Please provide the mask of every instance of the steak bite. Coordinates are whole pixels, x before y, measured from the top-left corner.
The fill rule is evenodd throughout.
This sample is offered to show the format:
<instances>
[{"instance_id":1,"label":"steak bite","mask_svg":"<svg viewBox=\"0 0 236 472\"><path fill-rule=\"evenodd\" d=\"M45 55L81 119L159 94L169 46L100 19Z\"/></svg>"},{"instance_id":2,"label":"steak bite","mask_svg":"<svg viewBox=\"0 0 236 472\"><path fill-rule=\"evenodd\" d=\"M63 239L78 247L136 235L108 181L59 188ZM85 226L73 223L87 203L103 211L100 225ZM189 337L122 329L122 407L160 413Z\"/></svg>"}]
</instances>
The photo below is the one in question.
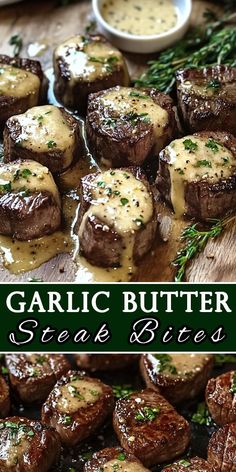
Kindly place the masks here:
<instances>
[{"instance_id":1,"label":"steak bite","mask_svg":"<svg viewBox=\"0 0 236 472\"><path fill-rule=\"evenodd\" d=\"M223 374L215 378L209 379L206 390L206 402L210 413L213 419L218 425L222 426L228 423L236 422L236 371L232 371Z\"/></svg>"},{"instance_id":2,"label":"steak bite","mask_svg":"<svg viewBox=\"0 0 236 472\"><path fill-rule=\"evenodd\" d=\"M205 460L199 457L194 457L192 458L182 459L173 463L173 464L169 465L163 469L163 472L212 472L212 468L210 464Z\"/></svg>"},{"instance_id":3,"label":"steak bite","mask_svg":"<svg viewBox=\"0 0 236 472\"><path fill-rule=\"evenodd\" d=\"M10 354L6 355L6 364L8 368L10 381L12 387L19 397L24 403L30 403L38 401L44 401L54 386L57 380L70 369L70 364L64 355L60 354L32 354Z\"/></svg>"},{"instance_id":4,"label":"steak bite","mask_svg":"<svg viewBox=\"0 0 236 472\"><path fill-rule=\"evenodd\" d=\"M94 155L101 163L107 167L117 167L143 164L150 157L158 154L160 150L166 146L174 136L176 131L176 124L172 99L168 96L154 89L140 89L117 86L108 90L104 90L95 94L90 94L88 102L88 111L86 121L86 126L88 141Z\"/></svg>"},{"instance_id":5,"label":"steak bite","mask_svg":"<svg viewBox=\"0 0 236 472\"><path fill-rule=\"evenodd\" d=\"M208 462L211 464L214 471L229 472L236 472L236 423L231 423L224 426L211 436L209 443L208 450Z\"/></svg>"},{"instance_id":6,"label":"steak bite","mask_svg":"<svg viewBox=\"0 0 236 472\"><path fill-rule=\"evenodd\" d=\"M50 428L43 425L38 421L31 420L14 416L0 421L0 471L17 472L46 472L59 460L60 454L60 440L57 432Z\"/></svg>"},{"instance_id":7,"label":"steak bite","mask_svg":"<svg viewBox=\"0 0 236 472\"><path fill-rule=\"evenodd\" d=\"M179 403L197 396L205 387L210 376L214 361L214 355L198 354L143 354L141 358L140 364L142 376L148 388L156 389L159 392L172 403Z\"/></svg>"},{"instance_id":8,"label":"steak bite","mask_svg":"<svg viewBox=\"0 0 236 472\"><path fill-rule=\"evenodd\" d=\"M129 85L129 76L125 60L121 52L108 42L103 36L99 35L84 36L78 35L68 39L57 47L54 52L54 57L53 61L54 65L55 80L54 91L57 99L65 106L71 109L79 111L79 113L86 114L87 100L89 93L96 92L118 85Z\"/></svg>"},{"instance_id":9,"label":"steak bite","mask_svg":"<svg viewBox=\"0 0 236 472\"><path fill-rule=\"evenodd\" d=\"M75 354L74 357L79 368L91 371L91 372L102 371L110 371L123 369L136 361L139 356L132 354Z\"/></svg>"},{"instance_id":10,"label":"steak bite","mask_svg":"<svg viewBox=\"0 0 236 472\"><path fill-rule=\"evenodd\" d=\"M9 414L10 410L10 396L9 389L8 385L3 376L0 376L0 417L3 418L7 416Z\"/></svg>"},{"instance_id":11,"label":"steak bite","mask_svg":"<svg viewBox=\"0 0 236 472\"><path fill-rule=\"evenodd\" d=\"M106 419L112 412L114 404L114 400L112 388L104 384L99 380L93 378L87 377L84 372L74 371L69 371L67 375L63 376L57 383L42 408L42 422L49 424L57 430L61 438L62 443L67 445L72 446L92 435L98 428L102 426Z\"/></svg>"},{"instance_id":12,"label":"steak bite","mask_svg":"<svg viewBox=\"0 0 236 472\"><path fill-rule=\"evenodd\" d=\"M185 125L190 132L205 130L215 131L222 130L229 132L236 135L236 68L221 65L202 69L188 69L177 71L177 91L179 108Z\"/></svg>"},{"instance_id":13,"label":"steak bite","mask_svg":"<svg viewBox=\"0 0 236 472\"><path fill-rule=\"evenodd\" d=\"M83 472L99 472L97 471L112 472L116 471L123 472L148 472L148 468L147 470L136 457L130 454L123 449L118 447L108 448L95 453L90 460L86 463L84 467Z\"/></svg>"},{"instance_id":14,"label":"steak bite","mask_svg":"<svg viewBox=\"0 0 236 472\"><path fill-rule=\"evenodd\" d=\"M125 168L114 170L108 170L101 173L91 174L84 177L81 182L81 205L78 220L81 253L94 265L106 267L121 267L132 266L132 261L137 262L149 251L155 238L157 223L156 211L152 192L144 173L138 168Z\"/></svg>"},{"instance_id":15,"label":"steak bite","mask_svg":"<svg viewBox=\"0 0 236 472\"><path fill-rule=\"evenodd\" d=\"M0 131L2 131L8 118L14 115L25 112L29 108L42 103L46 101L48 82L43 73L40 62L28 59L14 58L4 55L0 55Z\"/></svg>"},{"instance_id":16,"label":"steak bite","mask_svg":"<svg viewBox=\"0 0 236 472\"><path fill-rule=\"evenodd\" d=\"M189 443L190 437L190 428L188 422L181 416L176 411L164 398L156 392L150 389L146 389L139 392L132 393L129 397L117 401L113 418L113 425L122 447L141 460L144 465L150 466L172 460L182 454L186 449Z\"/></svg>"},{"instance_id":17,"label":"steak bite","mask_svg":"<svg viewBox=\"0 0 236 472\"><path fill-rule=\"evenodd\" d=\"M61 222L61 202L59 193L57 187L51 174L47 168L36 162L31 160L19 160L8 164L0 163L0 234L8 235L20 240L28 240L50 234L57 230L60 226Z\"/></svg>"},{"instance_id":18,"label":"steak bite","mask_svg":"<svg viewBox=\"0 0 236 472\"><path fill-rule=\"evenodd\" d=\"M80 133L79 122L62 108L50 105L35 107L30 109L23 114L14 116L8 119L4 131L4 161L7 162L17 159L32 159L48 167L51 172L56 173L61 173L71 165L73 161L79 154L80 148Z\"/></svg>"},{"instance_id":19,"label":"steak bite","mask_svg":"<svg viewBox=\"0 0 236 472\"><path fill-rule=\"evenodd\" d=\"M219 217L236 206L236 138L229 134L220 132L210 132L206 131L175 140L160 153L160 161L159 170L157 176L157 186L166 201L173 207L176 217L180 217L185 214L189 216L202 220Z\"/></svg>"}]
</instances>

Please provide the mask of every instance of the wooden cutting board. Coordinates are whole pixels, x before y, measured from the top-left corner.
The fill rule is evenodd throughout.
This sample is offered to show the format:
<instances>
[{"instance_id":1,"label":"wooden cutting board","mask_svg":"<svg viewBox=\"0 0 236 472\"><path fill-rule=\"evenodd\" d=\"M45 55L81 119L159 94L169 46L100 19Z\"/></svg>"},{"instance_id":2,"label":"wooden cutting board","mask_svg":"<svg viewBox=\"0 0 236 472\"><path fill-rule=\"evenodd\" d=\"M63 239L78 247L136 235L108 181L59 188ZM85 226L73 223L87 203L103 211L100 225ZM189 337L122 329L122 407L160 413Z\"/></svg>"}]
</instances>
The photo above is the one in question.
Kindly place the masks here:
<instances>
[{"instance_id":1,"label":"wooden cutting board","mask_svg":"<svg viewBox=\"0 0 236 472\"><path fill-rule=\"evenodd\" d=\"M23 49L22 56L31 56L40 50L40 57L37 57L42 63L45 70L51 68L52 49L62 40L76 33L83 32L93 18L90 1L82 0L63 7L58 6L58 0L51 0L39 1L31 0L0 9L0 53L12 54L12 47L8 45L10 37L15 34L19 34L23 39ZM236 252L234 247L236 234L236 223L232 223L219 239L209 242L206 248L190 265L187 274L187 280L193 282L236 281ZM179 237L182 229L187 223L177 223L172 221L167 243L160 238L156 242L152 252L145 257L137 271L134 280L152 282L157 281L172 282L175 274L171 263L180 247ZM56 281L60 282L85 281L76 278L77 268L70 254L62 254L44 264L40 268L15 276L2 266L0 268L0 282L22 282L34 277L39 278L46 282ZM150 57L142 55L125 54L132 79L138 77L143 70ZM194 0L192 23L202 22L202 15L206 8L217 9L213 2L209 2ZM162 225L165 229L169 224L170 211L159 204L160 219L167 215Z\"/></svg>"}]
</instances>

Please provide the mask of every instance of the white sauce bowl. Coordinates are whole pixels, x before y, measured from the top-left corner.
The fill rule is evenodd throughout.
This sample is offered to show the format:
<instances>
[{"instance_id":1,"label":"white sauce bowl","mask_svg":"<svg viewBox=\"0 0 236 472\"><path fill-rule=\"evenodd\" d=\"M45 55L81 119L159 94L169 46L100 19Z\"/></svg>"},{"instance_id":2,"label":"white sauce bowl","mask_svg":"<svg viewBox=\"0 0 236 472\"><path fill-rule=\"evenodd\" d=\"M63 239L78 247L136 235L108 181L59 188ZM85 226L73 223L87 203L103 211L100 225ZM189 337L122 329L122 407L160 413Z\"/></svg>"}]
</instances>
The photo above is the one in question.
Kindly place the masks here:
<instances>
[{"instance_id":1,"label":"white sauce bowl","mask_svg":"<svg viewBox=\"0 0 236 472\"><path fill-rule=\"evenodd\" d=\"M172 45L184 36L189 26L192 7L192 0L173 0L174 5L178 10L178 18L176 26L168 31L157 35L134 35L120 31L117 29L112 27L103 17L101 13L101 8L105 0L92 0L94 13L97 21L103 34L118 48L128 52L139 53L152 53L160 51Z\"/></svg>"}]
</instances>

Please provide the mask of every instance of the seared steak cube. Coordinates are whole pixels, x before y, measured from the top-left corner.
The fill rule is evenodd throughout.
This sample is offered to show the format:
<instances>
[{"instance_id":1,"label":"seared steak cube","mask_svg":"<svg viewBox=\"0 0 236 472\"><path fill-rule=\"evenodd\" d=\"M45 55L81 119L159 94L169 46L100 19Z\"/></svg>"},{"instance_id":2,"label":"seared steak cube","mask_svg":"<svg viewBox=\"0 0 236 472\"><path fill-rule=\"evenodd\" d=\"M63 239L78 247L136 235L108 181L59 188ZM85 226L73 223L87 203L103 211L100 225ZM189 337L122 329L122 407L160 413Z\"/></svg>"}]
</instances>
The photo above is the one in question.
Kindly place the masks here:
<instances>
[{"instance_id":1,"label":"seared steak cube","mask_svg":"<svg viewBox=\"0 0 236 472\"><path fill-rule=\"evenodd\" d=\"M0 378L0 417L2 418L6 417L9 413L10 409L10 399L9 388L6 381L5 380L1 375Z\"/></svg>"},{"instance_id":2,"label":"seared steak cube","mask_svg":"<svg viewBox=\"0 0 236 472\"><path fill-rule=\"evenodd\" d=\"M54 91L57 98L64 105L71 109L79 111L79 113L86 114L87 100L89 93L103 90L116 85L129 85L129 77L127 67L125 61L121 52L113 46L101 35L83 36L79 35L70 38L65 41L56 48L54 52L54 66L55 80Z\"/></svg>"},{"instance_id":3,"label":"seared steak cube","mask_svg":"<svg viewBox=\"0 0 236 472\"><path fill-rule=\"evenodd\" d=\"M133 354L75 354L74 356L77 364L79 368L91 371L91 372L100 371L110 371L117 370L125 368L137 360L138 356Z\"/></svg>"},{"instance_id":4,"label":"seared steak cube","mask_svg":"<svg viewBox=\"0 0 236 472\"><path fill-rule=\"evenodd\" d=\"M56 431L43 425L38 421L30 420L25 418L15 417L10 417L0 421L0 472L46 472L58 461L60 454L60 440Z\"/></svg>"},{"instance_id":5,"label":"seared steak cube","mask_svg":"<svg viewBox=\"0 0 236 472\"><path fill-rule=\"evenodd\" d=\"M203 130L214 131L223 130L236 135L236 68L221 65L202 69L188 69L177 71L177 91L179 108L183 118L184 123L190 132L194 132Z\"/></svg>"},{"instance_id":6,"label":"seared steak cube","mask_svg":"<svg viewBox=\"0 0 236 472\"><path fill-rule=\"evenodd\" d=\"M117 86L113 88L89 95L88 106L88 110L86 122L87 135L89 144L94 155L101 163L107 167L117 167L143 164L148 158L158 154L158 152L166 146L175 135L176 127L176 123L173 108L173 103L170 97L153 89L137 89Z\"/></svg>"},{"instance_id":7,"label":"seared steak cube","mask_svg":"<svg viewBox=\"0 0 236 472\"><path fill-rule=\"evenodd\" d=\"M105 421L113 410L114 400L112 388L104 384L99 380L93 378L87 377L84 372L73 371L69 371L67 375L63 376L57 383L42 408L42 422L49 424L57 430L61 438L62 443L72 446L92 435Z\"/></svg>"},{"instance_id":8,"label":"seared steak cube","mask_svg":"<svg viewBox=\"0 0 236 472\"><path fill-rule=\"evenodd\" d=\"M122 447L142 461L143 465L150 466L169 461L181 455L186 449L189 443L190 437L190 429L188 423L160 394L150 389L146 389L139 392L132 393L129 397L117 401L113 418L113 425Z\"/></svg>"},{"instance_id":9,"label":"seared steak cube","mask_svg":"<svg viewBox=\"0 0 236 472\"><path fill-rule=\"evenodd\" d=\"M157 390L159 392L172 403L179 403L197 396L205 387L213 366L214 360L214 356L205 354L143 354L140 362L141 372L147 387Z\"/></svg>"},{"instance_id":10,"label":"seared steak cube","mask_svg":"<svg viewBox=\"0 0 236 472\"><path fill-rule=\"evenodd\" d=\"M210 413L212 417L217 424L221 426L232 422L236 422L236 371L232 371L223 374L215 378L210 379L207 385L206 392L206 402Z\"/></svg>"},{"instance_id":11,"label":"seared steak cube","mask_svg":"<svg viewBox=\"0 0 236 472\"><path fill-rule=\"evenodd\" d=\"M192 458L182 459L177 461L170 465L166 466L163 470L163 472L212 472L212 466L205 460L199 457L194 457Z\"/></svg>"},{"instance_id":12,"label":"seared steak cube","mask_svg":"<svg viewBox=\"0 0 236 472\"><path fill-rule=\"evenodd\" d=\"M236 472L236 423L231 423L224 426L211 436L208 448L208 461L212 466L214 471L229 472Z\"/></svg>"},{"instance_id":13,"label":"seared steak cube","mask_svg":"<svg viewBox=\"0 0 236 472\"><path fill-rule=\"evenodd\" d=\"M100 471L112 472L116 471L123 472L148 472L148 469L145 468L137 458L123 449L118 447L114 448L108 448L95 453L92 457L92 459L87 462L84 467L83 472L96 472Z\"/></svg>"},{"instance_id":14,"label":"seared steak cube","mask_svg":"<svg viewBox=\"0 0 236 472\"><path fill-rule=\"evenodd\" d=\"M164 198L173 208L176 216L181 218L184 214L202 220L219 217L223 215L228 211L235 208L236 204L236 138L229 134L221 132L210 132L206 131L197 133L174 141L160 153L160 164L157 179L157 186Z\"/></svg>"},{"instance_id":15,"label":"seared steak cube","mask_svg":"<svg viewBox=\"0 0 236 472\"><path fill-rule=\"evenodd\" d=\"M0 55L0 131L2 131L7 119L13 115L24 112L29 108L42 103L46 100L48 82L43 73L40 62L34 60L18 58L14 58L4 55Z\"/></svg>"},{"instance_id":16,"label":"seared steak cube","mask_svg":"<svg viewBox=\"0 0 236 472\"><path fill-rule=\"evenodd\" d=\"M51 174L47 168L36 162L31 160L19 160L8 164L4 163L0 164L0 234L8 235L20 240L28 240L43 236L52 233L58 229L61 223L61 202L59 193L57 187Z\"/></svg>"},{"instance_id":17,"label":"seared steak cube","mask_svg":"<svg viewBox=\"0 0 236 472\"><path fill-rule=\"evenodd\" d=\"M25 112L24 114L13 116L7 120L4 132L4 161L7 162L17 159L32 159L48 167L51 172L58 173L62 172L70 166L75 158L79 156L79 150L81 153L79 122L62 108L50 105L34 107Z\"/></svg>"},{"instance_id":18,"label":"seared steak cube","mask_svg":"<svg viewBox=\"0 0 236 472\"><path fill-rule=\"evenodd\" d=\"M30 403L38 401L44 401L52 389L58 379L70 369L70 365L65 356L60 354L35 354L10 354L6 355L6 364L8 368L11 385L21 400L25 403Z\"/></svg>"}]
</instances>

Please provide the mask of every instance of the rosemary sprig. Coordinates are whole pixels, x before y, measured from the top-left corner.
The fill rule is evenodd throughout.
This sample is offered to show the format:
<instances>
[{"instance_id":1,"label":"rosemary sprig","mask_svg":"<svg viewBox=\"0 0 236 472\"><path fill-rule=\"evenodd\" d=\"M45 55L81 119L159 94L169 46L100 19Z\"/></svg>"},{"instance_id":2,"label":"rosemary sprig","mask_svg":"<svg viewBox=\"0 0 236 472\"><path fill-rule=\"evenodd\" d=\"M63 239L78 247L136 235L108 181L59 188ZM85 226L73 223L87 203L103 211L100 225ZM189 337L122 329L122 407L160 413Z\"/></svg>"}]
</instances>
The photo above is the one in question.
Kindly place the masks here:
<instances>
[{"instance_id":1,"label":"rosemary sprig","mask_svg":"<svg viewBox=\"0 0 236 472\"><path fill-rule=\"evenodd\" d=\"M234 20L236 14L224 16L221 20L217 20L211 23L207 26L193 28L184 39L180 40L175 46L164 51L160 54L158 59L148 63L149 67L147 71L136 81L136 85L140 87L153 87L169 94L173 89L175 84L175 77L176 71L182 68L196 68L207 67L219 64L224 64L234 66L236 65L236 28L233 26L225 26L226 23Z\"/></svg>"},{"instance_id":2,"label":"rosemary sprig","mask_svg":"<svg viewBox=\"0 0 236 472\"><path fill-rule=\"evenodd\" d=\"M176 257L172 263L177 270L175 277L175 282L181 282L185 275L186 269L188 264L200 251L204 249L208 241L217 237L221 234L223 230L236 216L231 216L221 220L210 220L209 223L211 225L208 229L203 231L198 229L198 223L192 225L184 229L181 236L181 241L183 241L187 244L178 252Z\"/></svg>"}]
</instances>

